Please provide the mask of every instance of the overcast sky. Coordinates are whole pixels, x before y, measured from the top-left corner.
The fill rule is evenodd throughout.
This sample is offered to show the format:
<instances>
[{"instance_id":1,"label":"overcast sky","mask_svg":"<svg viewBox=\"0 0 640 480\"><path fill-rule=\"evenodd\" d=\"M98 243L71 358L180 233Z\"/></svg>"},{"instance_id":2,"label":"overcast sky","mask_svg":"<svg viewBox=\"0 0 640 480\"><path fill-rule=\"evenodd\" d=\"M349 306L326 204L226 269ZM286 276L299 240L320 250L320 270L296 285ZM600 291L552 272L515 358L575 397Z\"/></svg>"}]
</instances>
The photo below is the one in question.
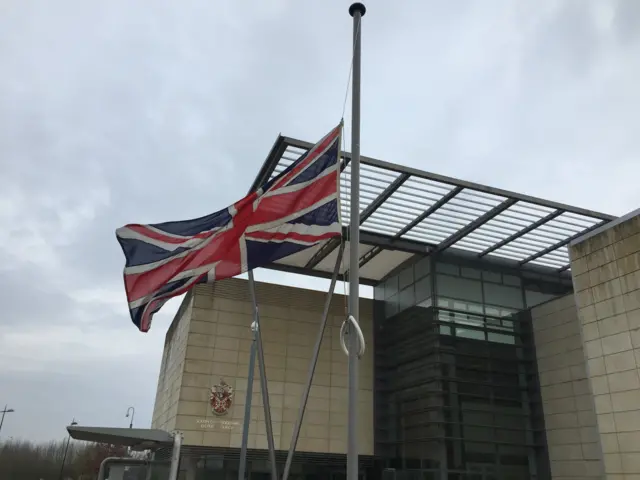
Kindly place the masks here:
<instances>
[{"instance_id":1,"label":"overcast sky","mask_svg":"<svg viewBox=\"0 0 640 480\"><path fill-rule=\"evenodd\" d=\"M163 0L3 0L0 15L0 407L6 403L17 411L7 416L1 435L41 440L64 437L64 427L74 416L81 424L127 426L126 407L136 406L135 426L149 427L165 332L179 301L167 304L147 335L138 332L128 318L121 276L124 261L113 231L127 222L158 222L196 217L225 207L245 194L278 133L315 142L340 120L348 73L352 22L346 2ZM362 151L366 155L617 215L640 207L638 113L640 109L640 0L412 1L369 0L363 24ZM285 275L258 271L257 280L291 282ZM324 281L306 281L308 286L324 288Z\"/></svg>"}]
</instances>

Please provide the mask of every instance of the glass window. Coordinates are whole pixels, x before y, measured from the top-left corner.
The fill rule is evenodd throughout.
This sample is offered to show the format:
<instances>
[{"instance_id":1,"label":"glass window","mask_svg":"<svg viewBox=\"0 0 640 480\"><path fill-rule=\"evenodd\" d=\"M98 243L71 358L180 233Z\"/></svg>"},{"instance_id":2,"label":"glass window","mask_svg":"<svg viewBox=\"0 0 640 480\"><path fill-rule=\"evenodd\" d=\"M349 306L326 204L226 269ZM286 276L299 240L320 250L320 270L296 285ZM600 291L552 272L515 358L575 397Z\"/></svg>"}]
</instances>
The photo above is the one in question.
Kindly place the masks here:
<instances>
[{"instance_id":1,"label":"glass window","mask_svg":"<svg viewBox=\"0 0 640 480\"><path fill-rule=\"evenodd\" d=\"M488 341L492 342L515 345L515 337L512 335L500 333L488 332L487 335Z\"/></svg>"},{"instance_id":2,"label":"glass window","mask_svg":"<svg viewBox=\"0 0 640 480\"><path fill-rule=\"evenodd\" d=\"M502 328L502 322L500 318L488 317L486 319L487 326L490 328L498 329Z\"/></svg>"},{"instance_id":3,"label":"glass window","mask_svg":"<svg viewBox=\"0 0 640 480\"><path fill-rule=\"evenodd\" d=\"M521 286L521 280L519 277L512 275L503 274L503 283L506 285L519 286L517 287Z\"/></svg>"},{"instance_id":4,"label":"glass window","mask_svg":"<svg viewBox=\"0 0 640 480\"><path fill-rule=\"evenodd\" d=\"M461 276L468 278L475 279L481 279L481 271L476 269L464 267L462 267L461 270Z\"/></svg>"},{"instance_id":5,"label":"glass window","mask_svg":"<svg viewBox=\"0 0 640 480\"><path fill-rule=\"evenodd\" d=\"M399 289L402 290L410 285L414 282L413 270L413 266L409 266L409 267L402 271L399 275Z\"/></svg>"},{"instance_id":6,"label":"glass window","mask_svg":"<svg viewBox=\"0 0 640 480\"><path fill-rule=\"evenodd\" d=\"M454 320L456 323L475 326L480 327L484 327L484 317L471 314L461 313L457 312L455 315Z\"/></svg>"},{"instance_id":7,"label":"glass window","mask_svg":"<svg viewBox=\"0 0 640 480\"><path fill-rule=\"evenodd\" d=\"M447 322L451 322L453 319L453 313L449 311L442 310L438 310L438 320L440 321Z\"/></svg>"},{"instance_id":8,"label":"glass window","mask_svg":"<svg viewBox=\"0 0 640 480\"><path fill-rule=\"evenodd\" d=\"M480 340L485 340L485 335L484 331L480 330L468 329L458 327L456 330L456 336L460 337L473 339Z\"/></svg>"},{"instance_id":9,"label":"glass window","mask_svg":"<svg viewBox=\"0 0 640 480\"><path fill-rule=\"evenodd\" d=\"M469 311L474 309L474 307L478 307L474 304L470 304L467 302L456 300L454 299L452 303L453 303L453 308L454 310L463 311ZM480 309L479 313L482 313L482 306L480 305Z\"/></svg>"},{"instance_id":10,"label":"glass window","mask_svg":"<svg viewBox=\"0 0 640 480\"><path fill-rule=\"evenodd\" d=\"M502 318L501 321L501 326L506 329L510 330L514 330L514 323L512 319L504 318Z\"/></svg>"},{"instance_id":11,"label":"glass window","mask_svg":"<svg viewBox=\"0 0 640 480\"><path fill-rule=\"evenodd\" d=\"M415 301L414 286L410 285L409 287L401 291L399 297L399 311L402 311L415 305Z\"/></svg>"},{"instance_id":12,"label":"glass window","mask_svg":"<svg viewBox=\"0 0 640 480\"><path fill-rule=\"evenodd\" d=\"M418 303L417 305L418 307L427 308L431 307L433 304L432 302L432 298L429 298L425 300Z\"/></svg>"},{"instance_id":13,"label":"glass window","mask_svg":"<svg viewBox=\"0 0 640 480\"><path fill-rule=\"evenodd\" d=\"M462 311L477 314L482 316L484 312L483 305L479 303L470 302L442 297L438 297L438 301L437 303L439 307L446 308L453 310Z\"/></svg>"},{"instance_id":14,"label":"glass window","mask_svg":"<svg viewBox=\"0 0 640 480\"><path fill-rule=\"evenodd\" d=\"M527 307L530 308L552 299L557 297L559 295L539 292L537 291L525 290L526 301Z\"/></svg>"},{"instance_id":15,"label":"glass window","mask_svg":"<svg viewBox=\"0 0 640 480\"><path fill-rule=\"evenodd\" d=\"M506 286L489 283L485 283L484 290L485 302L489 304L514 308L521 309L525 306L523 304L522 291L520 288Z\"/></svg>"},{"instance_id":16,"label":"glass window","mask_svg":"<svg viewBox=\"0 0 640 480\"><path fill-rule=\"evenodd\" d=\"M224 455L207 455L201 458L204 460L204 468L207 470L220 470L224 468Z\"/></svg>"},{"instance_id":17,"label":"glass window","mask_svg":"<svg viewBox=\"0 0 640 480\"><path fill-rule=\"evenodd\" d=\"M394 276L390 278L385 282L385 299L387 299L398 293L398 276Z\"/></svg>"},{"instance_id":18,"label":"glass window","mask_svg":"<svg viewBox=\"0 0 640 480\"><path fill-rule=\"evenodd\" d=\"M532 307L544 302L571 293L571 285L566 285L563 279L557 279L549 281L533 280L526 278L524 280L525 285L524 286L527 307ZM522 272L525 273L530 274L527 272Z\"/></svg>"},{"instance_id":19,"label":"glass window","mask_svg":"<svg viewBox=\"0 0 640 480\"><path fill-rule=\"evenodd\" d=\"M439 274L437 277L437 284L436 282L438 296L462 299L478 302L482 302L482 285L479 281L446 275Z\"/></svg>"},{"instance_id":20,"label":"glass window","mask_svg":"<svg viewBox=\"0 0 640 480\"><path fill-rule=\"evenodd\" d=\"M377 300L384 300L384 283L380 283L380 284L374 287L374 299Z\"/></svg>"},{"instance_id":21,"label":"glass window","mask_svg":"<svg viewBox=\"0 0 640 480\"><path fill-rule=\"evenodd\" d=\"M498 317L507 317L512 315L518 311L516 310L502 307L498 306L485 305L485 313L487 316Z\"/></svg>"},{"instance_id":22,"label":"glass window","mask_svg":"<svg viewBox=\"0 0 640 480\"><path fill-rule=\"evenodd\" d=\"M514 331L514 326L513 321L506 319L495 318L491 318L487 317L487 328L495 330Z\"/></svg>"},{"instance_id":23,"label":"glass window","mask_svg":"<svg viewBox=\"0 0 640 480\"><path fill-rule=\"evenodd\" d=\"M445 335L452 335L451 328L450 326L444 325L440 325L439 328L440 334Z\"/></svg>"},{"instance_id":24,"label":"glass window","mask_svg":"<svg viewBox=\"0 0 640 480\"><path fill-rule=\"evenodd\" d=\"M454 300L443 297L438 296L437 299L437 306L439 307L452 309Z\"/></svg>"},{"instance_id":25,"label":"glass window","mask_svg":"<svg viewBox=\"0 0 640 480\"><path fill-rule=\"evenodd\" d=\"M386 302L385 300L385 318L389 318L397 313L398 313L398 296L396 295L387 300Z\"/></svg>"},{"instance_id":26,"label":"glass window","mask_svg":"<svg viewBox=\"0 0 640 480\"><path fill-rule=\"evenodd\" d=\"M499 273L488 271L482 271L482 279L488 282L501 283L502 281L502 275Z\"/></svg>"},{"instance_id":27,"label":"glass window","mask_svg":"<svg viewBox=\"0 0 640 480\"><path fill-rule=\"evenodd\" d=\"M431 280L430 276L426 276L416 281L415 286L415 294L417 302L421 302L431 297Z\"/></svg>"},{"instance_id":28,"label":"glass window","mask_svg":"<svg viewBox=\"0 0 640 480\"><path fill-rule=\"evenodd\" d=\"M415 275L415 279L419 279L429 274L430 272L431 257L424 257L417 262L414 267Z\"/></svg>"},{"instance_id":29,"label":"glass window","mask_svg":"<svg viewBox=\"0 0 640 480\"><path fill-rule=\"evenodd\" d=\"M468 312L477 314L482 315L484 314L484 306L481 304L476 304L467 302L467 310Z\"/></svg>"},{"instance_id":30,"label":"glass window","mask_svg":"<svg viewBox=\"0 0 640 480\"><path fill-rule=\"evenodd\" d=\"M457 276L460 275L460 269L458 265L448 264L446 263L436 262L436 271L442 273L444 273Z\"/></svg>"}]
</instances>

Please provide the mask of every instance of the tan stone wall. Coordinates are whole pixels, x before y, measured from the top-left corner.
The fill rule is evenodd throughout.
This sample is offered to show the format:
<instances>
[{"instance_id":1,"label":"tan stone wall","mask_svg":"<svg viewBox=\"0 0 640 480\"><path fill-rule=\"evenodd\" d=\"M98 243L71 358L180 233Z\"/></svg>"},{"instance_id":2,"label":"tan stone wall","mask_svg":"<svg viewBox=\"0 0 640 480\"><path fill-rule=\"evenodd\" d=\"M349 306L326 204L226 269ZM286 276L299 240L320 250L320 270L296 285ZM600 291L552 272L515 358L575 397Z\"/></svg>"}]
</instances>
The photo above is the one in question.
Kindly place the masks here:
<instances>
[{"instance_id":1,"label":"tan stone wall","mask_svg":"<svg viewBox=\"0 0 640 480\"><path fill-rule=\"evenodd\" d=\"M252 318L247 281L231 278L211 286L198 286L194 291L192 316L187 343L185 364L175 427L184 432L186 444L228 447L240 447L244 414L251 335L250 328ZM268 284L256 283L276 449L288 450L313 347L317 334L326 293ZM339 329L344 317L345 298L334 294L328 327L325 333L298 445L298 451L346 453L347 393L347 359L339 347ZM360 365L360 398L359 425L361 454L373 454L373 349L371 300L362 299L360 324L367 342L367 352ZM256 367L252 401L249 448L268 448L258 371ZM222 380L235 388L234 403L227 415L223 417L214 416L209 405L210 388Z\"/></svg>"},{"instance_id":2,"label":"tan stone wall","mask_svg":"<svg viewBox=\"0 0 640 480\"><path fill-rule=\"evenodd\" d=\"M570 247L572 271L588 366L590 385L594 396L599 430L604 456L606 479L636 479L640 477L640 322L640 216L636 215L619 224Z\"/></svg>"},{"instance_id":3,"label":"tan stone wall","mask_svg":"<svg viewBox=\"0 0 640 480\"><path fill-rule=\"evenodd\" d=\"M163 430L170 431L174 429L178 410L178 402L182 383L186 349L192 308L192 297L187 295L166 335L164 347L152 420L152 428L158 428Z\"/></svg>"},{"instance_id":4,"label":"tan stone wall","mask_svg":"<svg viewBox=\"0 0 640 480\"><path fill-rule=\"evenodd\" d=\"M596 424L596 416L593 399L589 389L581 331L574 296L571 294L543 304L532 309L532 319L549 456L552 476L553 480L600 478L603 471L601 451Z\"/></svg>"}]
</instances>

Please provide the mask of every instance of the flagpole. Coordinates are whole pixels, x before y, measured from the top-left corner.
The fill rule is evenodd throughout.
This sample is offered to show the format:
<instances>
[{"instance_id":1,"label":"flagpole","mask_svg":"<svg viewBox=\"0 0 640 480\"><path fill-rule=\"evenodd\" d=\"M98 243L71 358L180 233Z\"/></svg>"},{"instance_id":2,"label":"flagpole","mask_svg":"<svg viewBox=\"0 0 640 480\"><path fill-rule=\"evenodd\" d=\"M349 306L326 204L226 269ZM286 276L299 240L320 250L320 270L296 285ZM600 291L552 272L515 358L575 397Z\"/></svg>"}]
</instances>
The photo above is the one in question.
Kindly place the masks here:
<instances>
[{"instance_id":1,"label":"flagpole","mask_svg":"<svg viewBox=\"0 0 640 480\"><path fill-rule=\"evenodd\" d=\"M263 401L268 448L272 479L277 480L277 467L275 459L275 448L273 436L270 407L268 395L266 373L260 328L260 322L255 289L255 283L253 271L249 270L248 277L249 291L252 303L253 319L251 326L252 336L247 377L247 390L245 400L245 407L238 476L238 480L246 480L247 476L246 469L247 465L248 441L251 418L251 411L256 358L259 355L259 371ZM269 172L263 166L248 192L253 192L268 179Z\"/></svg>"},{"instance_id":2,"label":"flagpole","mask_svg":"<svg viewBox=\"0 0 640 480\"><path fill-rule=\"evenodd\" d=\"M262 340L260 326L260 318L255 290L255 283L253 273L250 269L248 273L249 279L249 288L254 310L255 338L256 337L258 362L262 396L269 457L272 480L278 480L274 438L273 434L270 404L263 345Z\"/></svg>"},{"instance_id":3,"label":"flagpole","mask_svg":"<svg viewBox=\"0 0 640 480\"><path fill-rule=\"evenodd\" d=\"M252 340L250 350L249 362L247 378L247 389L245 399L245 403L243 425L241 447L238 474L238 480L246 480L247 451L248 447L248 440L251 416L251 409L253 390L253 384L255 364L257 345L257 324L252 323L251 327L252 333Z\"/></svg>"},{"instance_id":4,"label":"flagpole","mask_svg":"<svg viewBox=\"0 0 640 480\"><path fill-rule=\"evenodd\" d=\"M352 114L351 177L350 233L349 298L349 313L357 322L359 319L359 223L360 212L359 208L360 192L360 124L361 40L361 19L367 10L362 3L353 3L348 10L353 19L353 65L352 88ZM358 407L359 339L351 322L349 328L348 392L348 434L347 457L347 480L358 480L358 444L357 415Z\"/></svg>"}]
</instances>

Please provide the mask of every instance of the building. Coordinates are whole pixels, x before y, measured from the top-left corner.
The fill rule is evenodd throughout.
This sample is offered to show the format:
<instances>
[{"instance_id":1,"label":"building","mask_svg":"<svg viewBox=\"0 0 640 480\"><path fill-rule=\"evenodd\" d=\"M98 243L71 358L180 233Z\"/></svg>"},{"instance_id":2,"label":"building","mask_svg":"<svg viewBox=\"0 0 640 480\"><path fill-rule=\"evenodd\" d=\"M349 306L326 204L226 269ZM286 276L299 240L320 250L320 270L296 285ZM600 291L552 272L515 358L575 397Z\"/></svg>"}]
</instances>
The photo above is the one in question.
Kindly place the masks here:
<instances>
[{"instance_id":1,"label":"building","mask_svg":"<svg viewBox=\"0 0 640 480\"><path fill-rule=\"evenodd\" d=\"M373 286L373 299L361 299L361 324L368 347L360 365L359 404L360 463L363 477L442 479L547 479L628 478L640 472L640 210L618 220L607 215L445 177L363 157L360 249L362 283ZM167 334L153 418L153 428L184 432L187 478L237 478L251 341L252 305L245 280L233 279L195 288L184 300ZM277 460L284 462L326 296L321 292L261 283L256 284ZM345 297L335 294L292 470L292 478L341 478L345 477L347 361L338 344L338 329L345 316ZM251 413L248 460L251 479L269 476L266 432L257 370ZM283 260L271 268L323 277L330 277L340 241L334 241ZM260 181L279 172L311 145L280 136L261 170ZM222 416L212 413L209 394L214 386L233 389L233 400ZM348 190L343 190L343 223L348 224Z\"/></svg>"}]
</instances>

